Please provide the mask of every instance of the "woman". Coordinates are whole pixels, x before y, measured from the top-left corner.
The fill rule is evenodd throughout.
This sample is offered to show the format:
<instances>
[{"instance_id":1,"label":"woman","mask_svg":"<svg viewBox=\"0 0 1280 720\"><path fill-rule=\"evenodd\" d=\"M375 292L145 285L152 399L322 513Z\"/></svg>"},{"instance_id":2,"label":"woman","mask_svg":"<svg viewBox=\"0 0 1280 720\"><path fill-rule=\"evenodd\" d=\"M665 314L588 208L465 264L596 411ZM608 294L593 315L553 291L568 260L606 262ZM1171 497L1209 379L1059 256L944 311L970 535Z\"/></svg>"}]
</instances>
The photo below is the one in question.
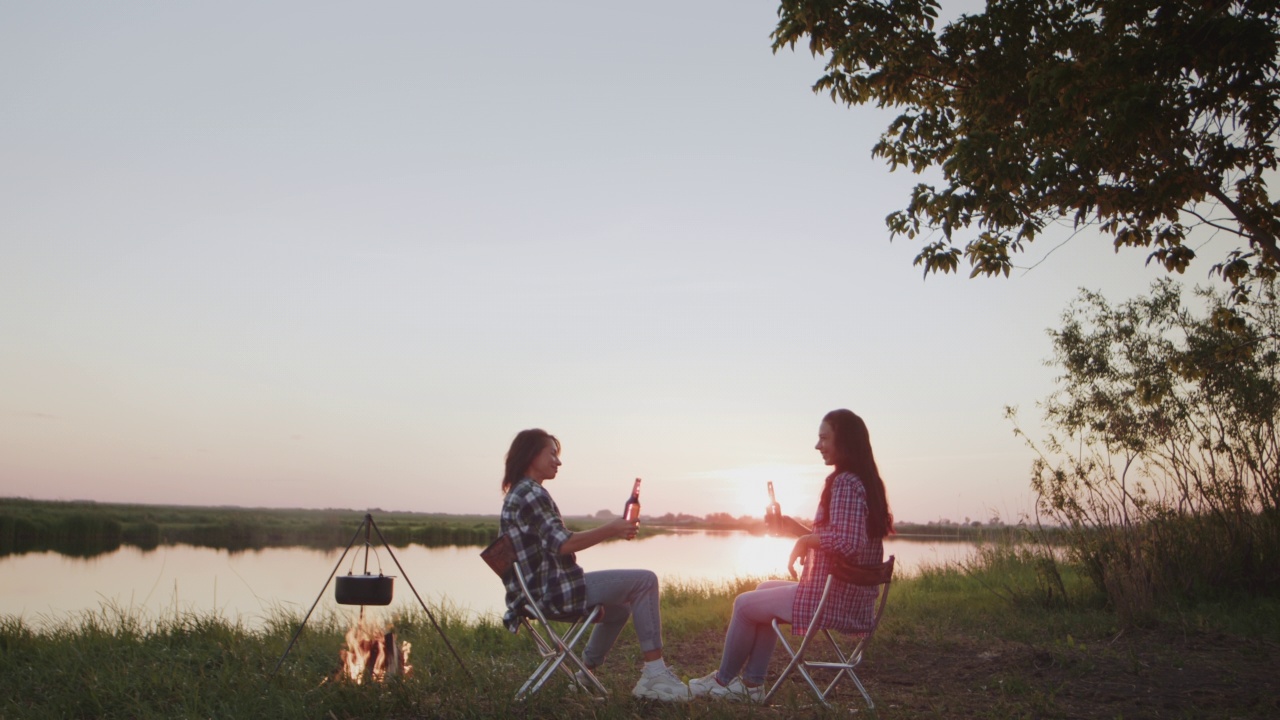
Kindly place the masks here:
<instances>
[{"instance_id":1,"label":"woman","mask_svg":"<svg viewBox=\"0 0 1280 720\"><path fill-rule=\"evenodd\" d=\"M827 413L820 426L816 448L834 472L827 476L812 530L790 517L781 518L779 531L798 537L789 559L788 570L793 578L797 559L805 566L799 581L768 581L736 597L719 670L689 681L692 695L760 702L764 694L763 681L777 640L771 625L773 619L792 624L792 633L803 634L813 617L832 563L837 560L863 565L883 562L883 538L892 532L892 517L873 455L866 425L860 417L844 409ZM834 580L828 604L851 609L839 630L854 631L871 626L876 590Z\"/></svg>"},{"instance_id":2,"label":"woman","mask_svg":"<svg viewBox=\"0 0 1280 720\"><path fill-rule=\"evenodd\" d=\"M658 578L649 570L613 570L586 572L576 563L575 553L612 538L634 538L639 523L620 518L588 531L570 532L564 525L558 508L543 484L555 477L560 464L560 441L541 429L531 429L518 432L507 454L502 487L505 497L500 518L501 532L512 540L517 561L537 602L549 615L576 614L596 605L604 605L603 620L594 628L583 653L583 662L592 670L602 663L630 614L645 661L641 676L632 692L637 697L668 701L689 700L688 687L666 666L663 660ZM505 581L507 612L503 621L514 633L518 627L521 596L513 574Z\"/></svg>"}]
</instances>

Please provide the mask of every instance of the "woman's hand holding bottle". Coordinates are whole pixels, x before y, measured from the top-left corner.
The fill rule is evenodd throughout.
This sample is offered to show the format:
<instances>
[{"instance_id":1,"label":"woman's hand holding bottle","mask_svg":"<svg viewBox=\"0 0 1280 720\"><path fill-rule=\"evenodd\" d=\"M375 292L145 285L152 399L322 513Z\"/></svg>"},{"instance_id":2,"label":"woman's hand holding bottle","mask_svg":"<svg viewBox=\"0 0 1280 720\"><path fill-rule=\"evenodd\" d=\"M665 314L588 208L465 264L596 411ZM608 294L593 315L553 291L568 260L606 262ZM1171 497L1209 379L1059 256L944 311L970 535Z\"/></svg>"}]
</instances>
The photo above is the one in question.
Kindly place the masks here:
<instances>
[{"instance_id":1,"label":"woman's hand holding bottle","mask_svg":"<svg viewBox=\"0 0 1280 720\"><path fill-rule=\"evenodd\" d=\"M624 517L618 517L603 526L607 531L609 537L617 537L629 540L634 539L637 533L639 521L630 521Z\"/></svg>"}]
</instances>

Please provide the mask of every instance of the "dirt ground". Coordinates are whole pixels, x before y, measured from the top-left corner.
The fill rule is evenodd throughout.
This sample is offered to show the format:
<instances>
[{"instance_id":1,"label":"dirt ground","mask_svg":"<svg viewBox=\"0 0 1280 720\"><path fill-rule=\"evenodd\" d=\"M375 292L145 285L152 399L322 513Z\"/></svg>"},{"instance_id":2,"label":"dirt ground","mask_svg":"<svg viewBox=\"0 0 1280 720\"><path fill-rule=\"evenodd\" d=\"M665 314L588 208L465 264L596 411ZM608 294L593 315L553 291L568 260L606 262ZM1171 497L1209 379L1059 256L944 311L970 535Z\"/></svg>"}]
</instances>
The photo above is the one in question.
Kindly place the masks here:
<instances>
[{"instance_id":1,"label":"dirt ground","mask_svg":"<svg viewBox=\"0 0 1280 720\"><path fill-rule=\"evenodd\" d=\"M1233 637L1207 631L1188 635L1165 630L1126 632L1097 641L1042 647L993 639L952 638L928 643L877 639L858 673L876 703L876 717L889 718L1280 718L1280 645L1252 638ZM722 637L712 633L678 649L680 669L699 676L717 665ZM835 694L840 704L862 716L870 716L854 685L843 681ZM798 678L790 691L793 705L809 691ZM785 655L780 648L775 654L771 676L781 671Z\"/></svg>"}]
</instances>

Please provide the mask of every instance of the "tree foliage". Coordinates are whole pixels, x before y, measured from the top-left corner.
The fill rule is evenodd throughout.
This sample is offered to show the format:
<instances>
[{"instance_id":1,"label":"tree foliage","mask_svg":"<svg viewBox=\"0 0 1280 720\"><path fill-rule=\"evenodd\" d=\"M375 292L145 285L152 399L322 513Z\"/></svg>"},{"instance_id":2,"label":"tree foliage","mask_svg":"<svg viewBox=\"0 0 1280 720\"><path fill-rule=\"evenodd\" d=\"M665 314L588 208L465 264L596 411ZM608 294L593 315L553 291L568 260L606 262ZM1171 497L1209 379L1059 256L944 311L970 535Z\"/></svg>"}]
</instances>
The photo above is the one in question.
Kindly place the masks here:
<instances>
[{"instance_id":1,"label":"tree foliage","mask_svg":"<svg viewBox=\"0 0 1280 720\"><path fill-rule=\"evenodd\" d=\"M1266 179L1278 167L1274 140L1280 119L1279 0L990 0L982 14L964 16L935 32L937 0L781 0L774 51L806 41L811 52L826 59L825 73L813 87L842 103L903 109L872 150L893 168L941 171L942 185L917 184L906 208L887 216L891 234L925 241L915 263L928 273L958 271L962 254L975 275L1008 275L1014 259L1053 222L1095 226L1121 246L1150 248L1149 259L1182 273L1196 254L1187 244L1189 231L1199 226L1236 235L1242 241L1213 268L1233 284L1235 300L1246 300L1257 277L1270 277L1280 265L1280 206L1270 198Z\"/></svg>"},{"instance_id":2,"label":"tree foliage","mask_svg":"<svg viewBox=\"0 0 1280 720\"><path fill-rule=\"evenodd\" d=\"M1199 316L1184 306L1178 287L1167 278L1153 285L1148 295L1114 307L1098 294L1086 292L1064 312L1062 328L1050 332L1055 353L1050 364L1061 370L1056 392L1041 404L1051 431L1031 474L1040 513L1075 531L1077 555L1117 606L1149 608L1155 597L1228 587L1252 591L1275 589L1280 577L1280 317L1274 282L1262 282L1252 303L1233 312L1234 324L1219 321L1229 304L1228 296L1200 290L1207 311Z\"/></svg>"}]
</instances>

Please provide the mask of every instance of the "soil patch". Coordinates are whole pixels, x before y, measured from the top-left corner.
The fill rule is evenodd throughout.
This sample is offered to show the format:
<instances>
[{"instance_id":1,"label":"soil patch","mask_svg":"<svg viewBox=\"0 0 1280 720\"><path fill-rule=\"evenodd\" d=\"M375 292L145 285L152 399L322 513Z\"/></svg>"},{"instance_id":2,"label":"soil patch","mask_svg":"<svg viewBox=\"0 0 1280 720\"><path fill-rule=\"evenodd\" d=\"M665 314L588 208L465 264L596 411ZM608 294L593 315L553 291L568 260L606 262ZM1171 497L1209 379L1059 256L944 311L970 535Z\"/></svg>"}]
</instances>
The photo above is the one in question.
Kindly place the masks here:
<instances>
[{"instance_id":1,"label":"soil patch","mask_svg":"<svg viewBox=\"0 0 1280 720\"><path fill-rule=\"evenodd\" d=\"M949 637L935 642L877 638L858 674L876 702L876 716L883 718L1014 718L1280 718L1280 645L1262 640L1208 632L1185 634L1167 630L1127 632L1090 642L1036 645L991 638ZM720 659L722 636L710 631L675 649L681 671L697 677L715 669ZM855 686L843 681L834 694L842 706L869 716ZM782 704L789 698L791 710L807 700L808 688L795 676L793 688L784 688ZM770 672L773 677L783 669L785 652L777 650Z\"/></svg>"}]
</instances>

